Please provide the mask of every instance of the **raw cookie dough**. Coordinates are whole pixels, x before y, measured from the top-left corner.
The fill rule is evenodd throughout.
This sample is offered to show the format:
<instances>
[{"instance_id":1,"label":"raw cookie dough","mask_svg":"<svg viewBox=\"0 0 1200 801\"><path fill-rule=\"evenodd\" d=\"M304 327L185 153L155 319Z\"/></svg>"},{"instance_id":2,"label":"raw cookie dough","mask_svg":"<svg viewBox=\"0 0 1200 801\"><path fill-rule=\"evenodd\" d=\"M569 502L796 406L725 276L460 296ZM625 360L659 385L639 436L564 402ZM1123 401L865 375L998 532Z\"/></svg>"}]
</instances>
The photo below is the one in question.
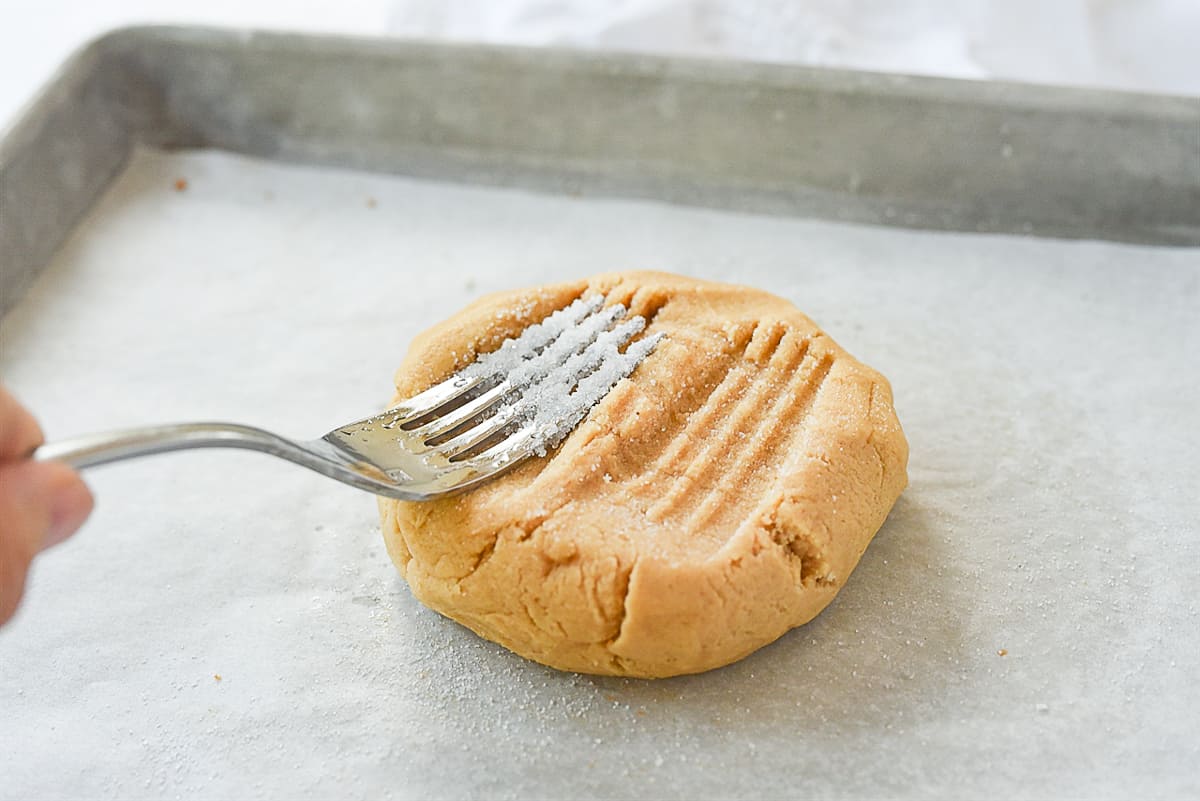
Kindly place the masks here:
<instances>
[{"instance_id":1,"label":"raw cookie dough","mask_svg":"<svg viewBox=\"0 0 1200 801\"><path fill-rule=\"evenodd\" d=\"M647 330L667 336L629 378L621 382L549 457L531 459L515 470L466 494L422 504L381 499L382 530L390 555L420 601L525 657L557 668L588 673L658 677L697 672L732 663L813 618L834 598L906 484L907 444L895 414L888 381L849 355L788 302L758 290L652 272L604 274L586 281L490 295L416 338L396 377L397 400L417 394L586 292L598 291L651 321Z\"/></svg>"}]
</instances>

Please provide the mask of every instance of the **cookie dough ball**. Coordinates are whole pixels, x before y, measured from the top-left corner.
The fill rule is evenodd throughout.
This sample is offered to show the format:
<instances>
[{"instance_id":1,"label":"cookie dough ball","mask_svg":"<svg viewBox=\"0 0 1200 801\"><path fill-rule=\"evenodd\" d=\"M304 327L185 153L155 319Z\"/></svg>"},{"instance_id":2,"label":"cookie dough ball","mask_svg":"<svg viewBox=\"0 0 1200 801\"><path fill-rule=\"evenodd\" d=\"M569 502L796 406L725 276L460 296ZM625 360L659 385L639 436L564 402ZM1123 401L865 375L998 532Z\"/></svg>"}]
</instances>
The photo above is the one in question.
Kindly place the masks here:
<instances>
[{"instance_id":1,"label":"cookie dough ball","mask_svg":"<svg viewBox=\"0 0 1200 801\"><path fill-rule=\"evenodd\" d=\"M761 291L662 274L638 272L600 275L585 281L488 296L416 338L396 377L397 400L413 396L585 293L599 292L649 320L648 332L666 334L654 352L603 400L557 449L465 494L425 503L381 500L382 529L390 555L420 601L525 657L563 670L655 678L702 671L734 662L813 618L835 597L906 484L907 444L895 415L888 381L844 351L790 303Z\"/></svg>"}]
</instances>

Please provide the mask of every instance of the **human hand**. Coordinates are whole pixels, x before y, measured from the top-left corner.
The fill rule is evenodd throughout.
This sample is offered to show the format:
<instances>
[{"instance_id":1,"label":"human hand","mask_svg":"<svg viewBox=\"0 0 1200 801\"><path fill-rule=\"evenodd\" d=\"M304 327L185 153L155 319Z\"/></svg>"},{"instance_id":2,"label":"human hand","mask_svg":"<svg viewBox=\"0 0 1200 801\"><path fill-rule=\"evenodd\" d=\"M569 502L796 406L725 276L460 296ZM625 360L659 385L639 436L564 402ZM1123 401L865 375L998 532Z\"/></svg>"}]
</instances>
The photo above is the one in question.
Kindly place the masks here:
<instances>
[{"instance_id":1,"label":"human hand","mask_svg":"<svg viewBox=\"0 0 1200 801\"><path fill-rule=\"evenodd\" d=\"M91 493L76 472L65 464L53 462L36 462L28 457L44 440L36 420L0 385L0 626L13 616L21 599L29 566L35 555L65 539L77 530L90 513L93 505Z\"/></svg>"}]
</instances>

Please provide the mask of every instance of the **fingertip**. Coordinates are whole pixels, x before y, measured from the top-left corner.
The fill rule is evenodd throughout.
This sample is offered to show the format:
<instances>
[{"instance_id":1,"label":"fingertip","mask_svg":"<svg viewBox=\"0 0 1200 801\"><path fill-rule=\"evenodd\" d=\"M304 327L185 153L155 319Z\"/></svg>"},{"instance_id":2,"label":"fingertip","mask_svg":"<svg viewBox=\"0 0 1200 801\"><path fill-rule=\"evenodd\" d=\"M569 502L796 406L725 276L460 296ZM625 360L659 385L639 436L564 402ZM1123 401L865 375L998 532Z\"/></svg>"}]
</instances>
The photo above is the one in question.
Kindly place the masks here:
<instances>
[{"instance_id":1,"label":"fingertip","mask_svg":"<svg viewBox=\"0 0 1200 801\"><path fill-rule=\"evenodd\" d=\"M23 460L15 462L0 462L0 625L10 619L18 608L26 583L26 574L37 551L62 541L78 528L91 511L93 501L90 492L75 471L65 464Z\"/></svg>"},{"instance_id":2,"label":"fingertip","mask_svg":"<svg viewBox=\"0 0 1200 801\"><path fill-rule=\"evenodd\" d=\"M50 524L41 544L41 549L48 549L70 537L87 519L94 507L94 497L77 472L65 464L57 462L46 462L41 465L49 484L51 511Z\"/></svg>"},{"instance_id":3,"label":"fingertip","mask_svg":"<svg viewBox=\"0 0 1200 801\"><path fill-rule=\"evenodd\" d=\"M0 626L11 619L16 612L24 592L26 576L32 558L27 554L19 549L0 553Z\"/></svg>"},{"instance_id":4,"label":"fingertip","mask_svg":"<svg viewBox=\"0 0 1200 801\"><path fill-rule=\"evenodd\" d=\"M34 473L32 461L12 464L0 464L0 625L10 619L16 611L24 590L26 572L45 532L49 519L49 510Z\"/></svg>"}]
</instances>

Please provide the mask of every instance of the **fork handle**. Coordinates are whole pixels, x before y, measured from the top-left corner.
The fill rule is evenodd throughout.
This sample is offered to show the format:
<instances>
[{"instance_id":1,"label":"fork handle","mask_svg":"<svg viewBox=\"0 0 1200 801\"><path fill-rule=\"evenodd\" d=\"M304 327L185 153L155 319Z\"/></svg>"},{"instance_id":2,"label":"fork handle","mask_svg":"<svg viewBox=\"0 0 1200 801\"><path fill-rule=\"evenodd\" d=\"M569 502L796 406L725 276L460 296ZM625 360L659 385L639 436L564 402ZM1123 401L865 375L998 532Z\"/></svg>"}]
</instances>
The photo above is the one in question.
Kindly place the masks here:
<instances>
[{"instance_id":1,"label":"fork handle","mask_svg":"<svg viewBox=\"0 0 1200 801\"><path fill-rule=\"evenodd\" d=\"M61 461L77 469L154 454L187 449L218 447L256 450L294 461L308 462L299 446L291 441L267 431L249 426L227 423L202 422L134 428L81 436L42 445L33 453L34 459Z\"/></svg>"}]
</instances>

